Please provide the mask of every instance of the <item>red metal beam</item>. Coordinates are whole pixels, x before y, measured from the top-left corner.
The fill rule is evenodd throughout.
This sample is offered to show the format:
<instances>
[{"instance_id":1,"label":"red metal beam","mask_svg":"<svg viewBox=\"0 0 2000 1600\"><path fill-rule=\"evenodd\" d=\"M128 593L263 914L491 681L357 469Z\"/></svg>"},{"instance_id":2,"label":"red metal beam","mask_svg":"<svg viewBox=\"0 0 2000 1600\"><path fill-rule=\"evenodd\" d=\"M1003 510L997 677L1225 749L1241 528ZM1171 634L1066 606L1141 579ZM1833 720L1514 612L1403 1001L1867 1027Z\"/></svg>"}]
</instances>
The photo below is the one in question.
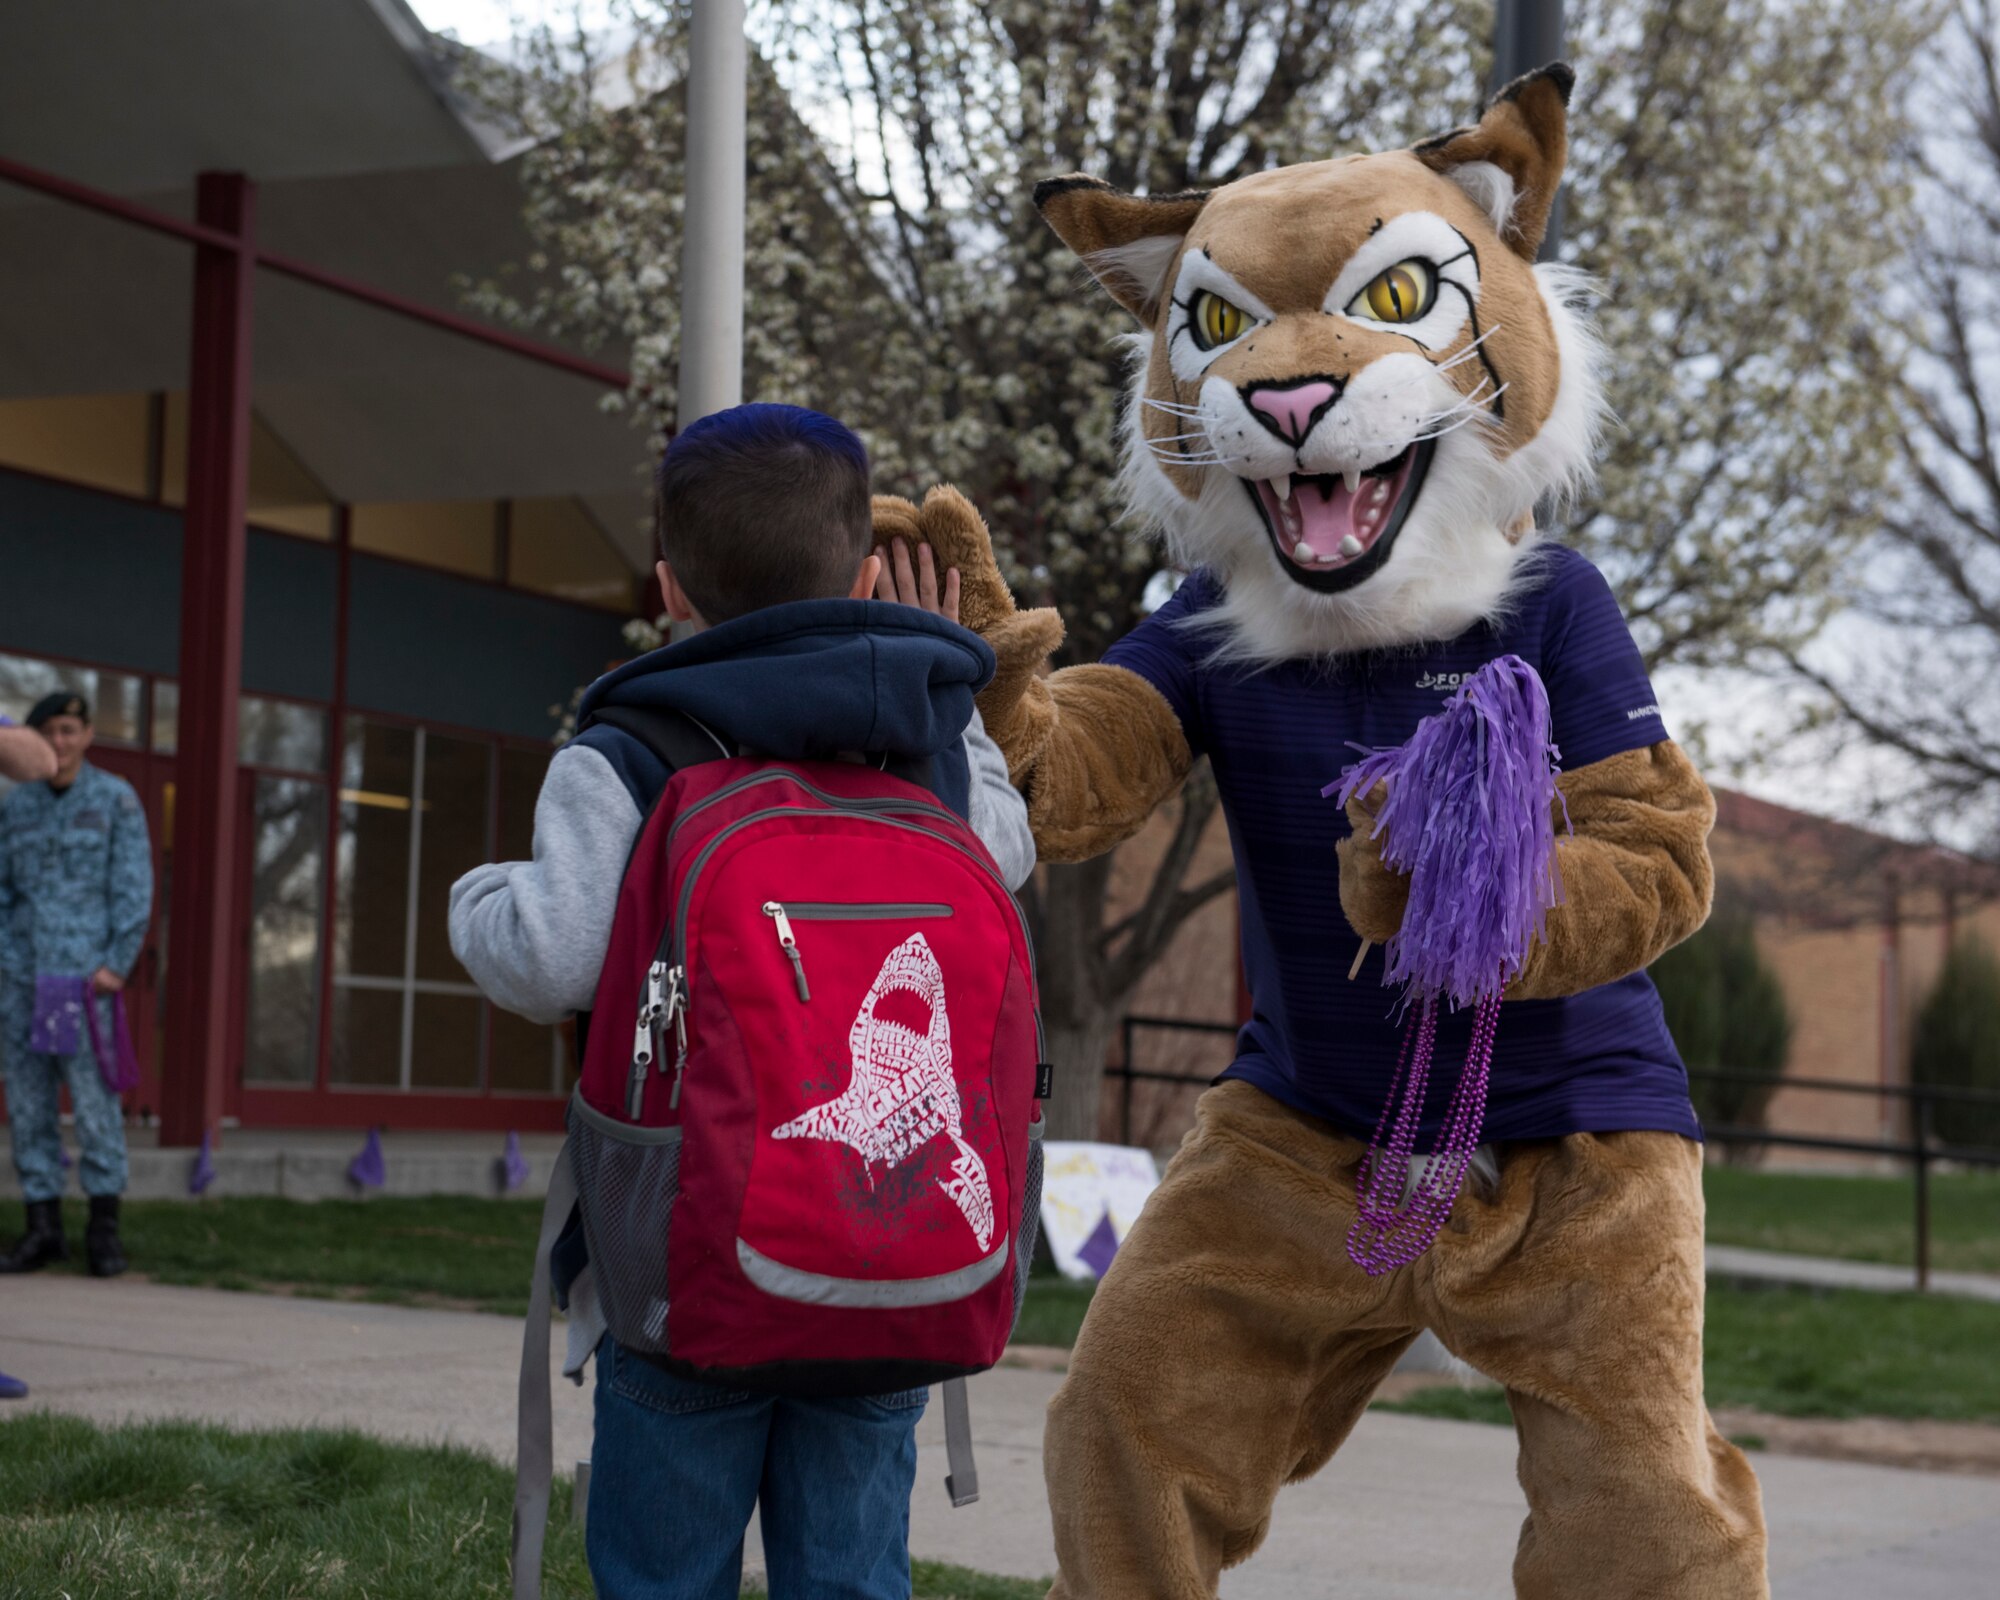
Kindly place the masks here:
<instances>
[{"instance_id":1,"label":"red metal beam","mask_svg":"<svg viewBox=\"0 0 2000 1600\"><path fill-rule=\"evenodd\" d=\"M203 173L197 179L197 216L203 228L228 237L229 245L199 244L194 269L186 507L183 522L179 656L180 700L163 1082L161 1144L191 1145L220 1130L227 1084L236 925L238 725L250 422L255 189L242 174Z\"/></svg>"},{"instance_id":2,"label":"red metal beam","mask_svg":"<svg viewBox=\"0 0 2000 1600\"><path fill-rule=\"evenodd\" d=\"M239 241L229 233L186 220L0 156L0 180L40 192L64 202L104 214L136 226L194 243L232 251L239 247Z\"/></svg>"},{"instance_id":3,"label":"red metal beam","mask_svg":"<svg viewBox=\"0 0 2000 1600\"><path fill-rule=\"evenodd\" d=\"M257 266L440 330L612 388L626 389L631 383L629 372L379 288L288 255L259 250L253 240L244 240L202 221L199 206L195 223L0 156L0 181L37 191L61 201L200 246L228 252L247 251Z\"/></svg>"},{"instance_id":4,"label":"red metal beam","mask_svg":"<svg viewBox=\"0 0 2000 1600\"><path fill-rule=\"evenodd\" d=\"M471 318L435 308L289 256L259 250L256 261L260 267L408 319L613 388L630 387L630 373L493 327Z\"/></svg>"}]
</instances>

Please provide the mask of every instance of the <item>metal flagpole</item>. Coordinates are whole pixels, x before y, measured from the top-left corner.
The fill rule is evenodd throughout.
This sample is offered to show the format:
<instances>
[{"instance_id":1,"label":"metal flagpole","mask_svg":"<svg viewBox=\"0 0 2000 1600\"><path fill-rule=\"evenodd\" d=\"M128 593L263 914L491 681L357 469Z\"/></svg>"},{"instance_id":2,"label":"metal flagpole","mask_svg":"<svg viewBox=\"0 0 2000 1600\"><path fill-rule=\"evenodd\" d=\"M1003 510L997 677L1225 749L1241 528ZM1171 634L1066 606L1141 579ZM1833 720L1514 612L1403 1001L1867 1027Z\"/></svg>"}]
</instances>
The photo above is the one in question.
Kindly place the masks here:
<instances>
[{"instance_id":1,"label":"metal flagpole","mask_svg":"<svg viewBox=\"0 0 2000 1600\"><path fill-rule=\"evenodd\" d=\"M687 109L686 183L682 263L682 312L677 417L679 426L742 401L747 52L744 0L695 0L692 17Z\"/></svg>"}]
</instances>

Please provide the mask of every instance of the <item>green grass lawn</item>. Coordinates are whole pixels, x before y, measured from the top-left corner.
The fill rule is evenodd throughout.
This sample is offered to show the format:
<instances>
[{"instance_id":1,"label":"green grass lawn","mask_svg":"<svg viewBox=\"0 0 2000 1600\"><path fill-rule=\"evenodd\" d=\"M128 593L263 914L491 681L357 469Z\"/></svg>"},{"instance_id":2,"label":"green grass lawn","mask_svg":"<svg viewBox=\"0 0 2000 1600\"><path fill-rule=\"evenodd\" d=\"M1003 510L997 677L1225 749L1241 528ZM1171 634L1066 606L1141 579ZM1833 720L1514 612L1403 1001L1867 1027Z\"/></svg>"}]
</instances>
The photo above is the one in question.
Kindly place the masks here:
<instances>
[{"instance_id":1,"label":"green grass lawn","mask_svg":"<svg viewBox=\"0 0 2000 1600\"><path fill-rule=\"evenodd\" d=\"M1710 1284L1705 1344L1707 1400L1712 1407L1743 1407L1802 1418L1876 1416L2000 1422L2000 1305L1911 1294L1747 1288ZM1388 1410L1504 1424L1511 1420L1499 1390L1439 1387L1387 1405Z\"/></svg>"},{"instance_id":2,"label":"green grass lawn","mask_svg":"<svg viewBox=\"0 0 2000 1600\"><path fill-rule=\"evenodd\" d=\"M525 1311L542 1201L440 1196L311 1202L259 1197L233 1197L200 1202L136 1201L124 1206L124 1235L133 1267L163 1282L247 1290L277 1288L395 1303L435 1301L517 1316ZM83 1271L81 1243L86 1216L82 1201L64 1206L75 1271Z\"/></svg>"},{"instance_id":3,"label":"green grass lawn","mask_svg":"<svg viewBox=\"0 0 2000 1600\"><path fill-rule=\"evenodd\" d=\"M241 1434L210 1426L159 1422L104 1428L73 1418L34 1413L0 1421L0 1594L78 1600L180 1600L184 1597L314 1596L316 1600L456 1600L507 1594L513 1479L487 1458L464 1450L391 1445L354 1433L313 1430ZM1039 1600L1048 1586L920 1562L912 1568L916 1600ZM556 1485L544 1584L549 1600L589 1600L581 1534L569 1519L569 1484Z\"/></svg>"},{"instance_id":4,"label":"green grass lawn","mask_svg":"<svg viewBox=\"0 0 2000 1600\"><path fill-rule=\"evenodd\" d=\"M1864 1177L1779 1174L1710 1165L1705 1174L1709 1239L1716 1243L1903 1265L1914 1262L1914 1186L1910 1177ZM1932 1266L1941 1270L2000 1273L2000 1171L1932 1175Z\"/></svg>"}]
</instances>

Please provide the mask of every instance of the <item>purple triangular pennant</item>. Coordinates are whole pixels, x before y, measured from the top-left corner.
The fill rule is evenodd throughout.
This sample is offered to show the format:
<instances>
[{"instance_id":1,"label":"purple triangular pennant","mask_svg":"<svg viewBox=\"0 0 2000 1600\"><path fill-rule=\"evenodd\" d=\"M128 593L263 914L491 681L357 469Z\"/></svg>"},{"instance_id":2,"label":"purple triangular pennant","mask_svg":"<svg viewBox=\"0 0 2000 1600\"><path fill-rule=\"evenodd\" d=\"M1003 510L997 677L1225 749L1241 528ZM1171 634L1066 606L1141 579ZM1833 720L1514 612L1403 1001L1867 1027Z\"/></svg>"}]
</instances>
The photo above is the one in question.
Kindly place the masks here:
<instances>
[{"instance_id":1,"label":"purple triangular pennant","mask_svg":"<svg viewBox=\"0 0 2000 1600\"><path fill-rule=\"evenodd\" d=\"M1077 1258L1091 1269L1096 1278L1102 1279L1118 1250L1119 1242L1107 1208L1096 1227L1077 1250Z\"/></svg>"},{"instance_id":2,"label":"purple triangular pennant","mask_svg":"<svg viewBox=\"0 0 2000 1600\"><path fill-rule=\"evenodd\" d=\"M510 1130L507 1135L501 1160L502 1188L508 1193L520 1189L531 1174L531 1165L522 1152L517 1131Z\"/></svg>"},{"instance_id":3,"label":"purple triangular pennant","mask_svg":"<svg viewBox=\"0 0 2000 1600\"><path fill-rule=\"evenodd\" d=\"M215 1179L217 1172L213 1157L211 1132L205 1131L188 1175L187 1184L188 1194L195 1196L201 1196Z\"/></svg>"},{"instance_id":4,"label":"purple triangular pennant","mask_svg":"<svg viewBox=\"0 0 2000 1600\"><path fill-rule=\"evenodd\" d=\"M371 1128L361 1150L350 1163L347 1170L349 1179L361 1188L381 1188L386 1179L386 1166L379 1129Z\"/></svg>"}]
</instances>

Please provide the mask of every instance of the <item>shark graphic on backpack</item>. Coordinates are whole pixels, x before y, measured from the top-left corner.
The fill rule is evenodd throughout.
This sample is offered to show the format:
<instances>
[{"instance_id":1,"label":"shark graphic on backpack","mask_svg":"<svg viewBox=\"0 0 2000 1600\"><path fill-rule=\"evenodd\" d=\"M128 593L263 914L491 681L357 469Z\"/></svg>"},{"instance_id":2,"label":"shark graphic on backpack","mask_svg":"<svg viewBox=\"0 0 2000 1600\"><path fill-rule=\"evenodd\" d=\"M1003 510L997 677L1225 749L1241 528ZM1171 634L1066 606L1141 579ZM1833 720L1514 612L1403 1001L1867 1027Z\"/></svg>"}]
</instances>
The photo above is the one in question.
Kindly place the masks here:
<instances>
[{"instance_id":1,"label":"shark graphic on backpack","mask_svg":"<svg viewBox=\"0 0 2000 1600\"><path fill-rule=\"evenodd\" d=\"M1031 944L1021 911L973 830L897 763L779 762L735 755L692 719L608 707L597 715L646 742L673 773L639 834L624 876L544 1226L527 1338L542 1344L539 1408L546 1410L547 1254L576 1201L604 1322L620 1344L683 1375L735 1388L814 1396L869 1394L945 1381L954 1503L976 1497L958 1380L996 1364L1019 1314L1033 1252L1041 1188L1041 1042ZM531 1353L523 1366L523 1493L537 1442Z\"/></svg>"}]
</instances>

